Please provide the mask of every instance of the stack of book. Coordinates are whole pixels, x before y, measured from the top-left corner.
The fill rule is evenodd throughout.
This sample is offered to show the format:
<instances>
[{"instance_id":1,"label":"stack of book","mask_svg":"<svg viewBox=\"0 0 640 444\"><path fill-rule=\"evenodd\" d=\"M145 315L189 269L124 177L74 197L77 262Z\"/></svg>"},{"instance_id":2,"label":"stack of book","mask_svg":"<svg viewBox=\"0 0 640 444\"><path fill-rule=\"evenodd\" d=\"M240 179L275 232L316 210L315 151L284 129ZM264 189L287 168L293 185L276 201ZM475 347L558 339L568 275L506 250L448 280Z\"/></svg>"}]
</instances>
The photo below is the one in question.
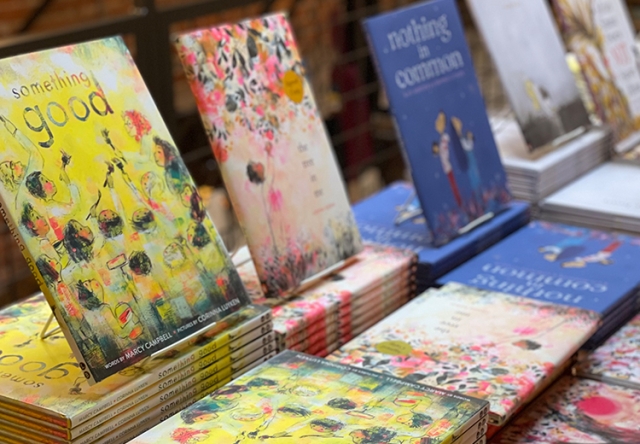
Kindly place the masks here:
<instances>
[{"instance_id":1,"label":"stack of book","mask_svg":"<svg viewBox=\"0 0 640 444\"><path fill-rule=\"evenodd\" d=\"M567 307L500 293L480 290L453 283L440 288L429 290L328 357L329 360L364 368L453 391L488 401L490 405L489 423L500 427L567 368L572 357L597 328L599 319L596 313L578 308Z\"/></svg>"},{"instance_id":2,"label":"stack of book","mask_svg":"<svg viewBox=\"0 0 640 444\"><path fill-rule=\"evenodd\" d=\"M194 344L142 361L91 387L75 360L69 345L60 334L40 339L41 330L51 311L41 293L0 311L0 346L3 369L0 396L0 440L23 443L119 443L136 436L275 355L275 337L272 331L271 312L264 307L248 306L232 315L198 338Z\"/></svg>"},{"instance_id":3,"label":"stack of book","mask_svg":"<svg viewBox=\"0 0 640 444\"><path fill-rule=\"evenodd\" d=\"M566 62L565 50L548 4L544 1L514 2L507 0L496 0L488 3L480 0L468 0L468 4L493 60L513 110L513 118L499 118L494 120L493 129L509 182L510 188L515 197L534 203L604 161L612 144L609 132L601 129L589 131L590 120L571 72ZM535 40L522 38L529 35L537 35Z\"/></svg>"},{"instance_id":4,"label":"stack of book","mask_svg":"<svg viewBox=\"0 0 640 444\"><path fill-rule=\"evenodd\" d=\"M0 162L3 166L0 184L0 207L12 234L43 293L0 312L0 358L3 370L0 394L0 430L4 439L24 443L120 443L219 387L276 353L270 310L250 305L250 300L188 172L122 38L114 37L10 58L0 63L0 79L16 94L0 96ZM51 73L51 78L27 87L34 72ZM49 117L53 130L39 109L57 109ZM30 96L28 104L14 102L21 95ZM37 130L28 114L41 119ZM52 331L42 334L55 318Z\"/></svg>"},{"instance_id":5,"label":"stack of book","mask_svg":"<svg viewBox=\"0 0 640 444\"><path fill-rule=\"evenodd\" d=\"M638 406L640 402L640 391L620 386L615 386L592 380L565 376L550 389L538 400L522 413L493 439L491 443L502 444L515 444L551 442L578 443L625 443L632 444L640 442L640 420L638 414Z\"/></svg>"},{"instance_id":6,"label":"stack of book","mask_svg":"<svg viewBox=\"0 0 640 444\"><path fill-rule=\"evenodd\" d=\"M530 215L528 203L513 201L501 212L485 223L439 247L433 246L426 220L422 215L420 205L412 185L405 182L396 182L380 192L354 205L353 210L362 238L367 242L412 250L418 255L418 260L416 276L417 292L421 293L433 284L437 279L472 257L486 249L528 223Z\"/></svg>"},{"instance_id":7,"label":"stack of book","mask_svg":"<svg viewBox=\"0 0 640 444\"><path fill-rule=\"evenodd\" d=\"M180 34L176 40L176 46L192 89L227 191L243 233L265 297L272 299L283 298L300 285L357 254L363 247L330 141L317 108L291 28L285 14L280 13Z\"/></svg>"},{"instance_id":8,"label":"stack of book","mask_svg":"<svg viewBox=\"0 0 640 444\"><path fill-rule=\"evenodd\" d=\"M543 200L540 205L541 217L547 220L564 223L584 225L598 229L608 229L636 233L640 233L640 194L628 191L636 189L640 186L640 165L621 162L608 162Z\"/></svg>"},{"instance_id":9,"label":"stack of book","mask_svg":"<svg viewBox=\"0 0 640 444\"><path fill-rule=\"evenodd\" d=\"M335 271L301 292L294 292L286 299L269 299L264 297L252 262L248 261L238 267L238 271L254 303L269 306L273 309L274 324L279 350L290 349L320 356L327 355L406 303L416 294L414 281L416 256L409 251L386 247L367 246L349 264Z\"/></svg>"},{"instance_id":10,"label":"stack of book","mask_svg":"<svg viewBox=\"0 0 640 444\"><path fill-rule=\"evenodd\" d=\"M574 374L579 378L565 377L547 392L542 398L521 414L497 436L495 441L499 444L515 444L529 442L547 442L551 439L555 442L634 443L640 442L640 418L637 413L640 402L640 316L637 316L607 340L602 346L585 356L574 368Z\"/></svg>"},{"instance_id":11,"label":"stack of book","mask_svg":"<svg viewBox=\"0 0 640 444\"><path fill-rule=\"evenodd\" d=\"M363 239L370 242L412 249L419 255L417 279L419 291L426 289L440 276L523 225L529 220L528 205L513 201L507 186L507 178L495 144L455 3L450 1L435 1L414 5L365 20L364 24L372 54L396 124L397 135L406 157L414 186L404 183L393 184L382 192L354 206L353 210ZM417 52L413 44L399 43L404 32L411 33L423 30ZM430 68L453 56L457 59L444 71ZM436 24L446 22L446 28L441 35L426 30ZM413 78L410 73L422 70L426 72Z\"/></svg>"},{"instance_id":12,"label":"stack of book","mask_svg":"<svg viewBox=\"0 0 640 444\"><path fill-rule=\"evenodd\" d=\"M517 198L536 203L606 161L612 148L612 142L611 132L605 128L594 128L587 132L562 144L555 149L541 153L529 153L526 149L525 142L521 134L520 129L514 120L502 119L494 119L494 133L496 140L508 178L511 192Z\"/></svg>"},{"instance_id":13,"label":"stack of book","mask_svg":"<svg viewBox=\"0 0 640 444\"><path fill-rule=\"evenodd\" d=\"M588 349L598 345L627 321L637 311L640 300L640 278L637 273L637 266L640 255L640 239L633 237L573 226L536 221L439 279L439 283L456 282L485 289L498 291L557 304L587 309L598 313L601 318L601 324L597 332L586 345Z\"/></svg>"},{"instance_id":14,"label":"stack of book","mask_svg":"<svg viewBox=\"0 0 640 444\"><path fill-rule=\"evenodd\" d=\"M323 359L291 351L287 351L254 369L230 385L222 388L134 440L131 444L151 444L169 442L248 442L311 443L320 442L343 443L385 443L418 442L464 444L484 443L488 406L487 402L386 375L327 361Z\"/></svg>"},{"instance_id":15,"label":"stack of book","mask_svg":"<svg viewBox=\"0 0 640 444\"><path fill-rule=\"evenodd\" d=\"M584 357L574 368L574 373L579 376L597 380L607 383L625 386L640 391L640 314L630 321L599 347Z\"/></svg>"},{"instance_id":16,"label":"stack of book","mask_svg":"<svg viewBox=\"0 0 640 444\"><path fill-rule=\"evenodd\" d=\"M640 68L635 59L638 50L635 40L635 30L625 0L608 0L606 6L588 7L581 1L552 0L558 22L568 48L576 57L598 120L608 126L613 131L614 152L619 155L632 158L637 156L636 148L640 142L640 89L636 87L640 82ZM593 31L599 36L594 39L584 38ZM555 75L555 71L546 66L541 70L546 70L551 76ZM558 97L564 95L564 91L559 91ZM529 51L524 51L525 57L529 56Z\"/></svg>"}]
</instances>

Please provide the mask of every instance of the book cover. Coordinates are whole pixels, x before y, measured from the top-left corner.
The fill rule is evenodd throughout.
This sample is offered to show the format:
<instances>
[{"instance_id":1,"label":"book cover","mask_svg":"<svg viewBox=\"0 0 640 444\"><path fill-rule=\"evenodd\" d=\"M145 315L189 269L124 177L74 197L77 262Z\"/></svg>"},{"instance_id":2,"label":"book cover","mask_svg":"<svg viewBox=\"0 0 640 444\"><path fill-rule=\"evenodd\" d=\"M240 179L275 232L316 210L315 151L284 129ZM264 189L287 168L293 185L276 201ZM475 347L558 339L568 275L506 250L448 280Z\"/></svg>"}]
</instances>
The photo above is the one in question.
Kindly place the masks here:
<instances>
[{"instance_id":1,"label":"book cover","mask_svg":"<svg viewBox=\"0 0 640 444\"><path fill-rule=\"evenodd\" d=\"M279 355L223 388L134 440L136 444L147 444L196 437L200 443L241 442L272 439L280 443L309 443L321 441L341 443L396 443L425 440L434 443L450 442L482 417L487 408L486 402L364 370L346 366L303 354L288 351Z\"/></svg>"},{"instance_id":2,"label":"book cover","mask_svg":"<svg viewBox=\"0 0 640 444\"><path fill-rule=\"evenodd\" d=\"M237 349L255 336L255 332L266 334L272 329L270 311L264 307L249 306L227 318L219 324L227 324L225 331L181 352L146 360L125 369L97 385L89 386L68 344L60 333L41 341L39 334L48 317L50 310L43 296L38 295L0 311L0 357L3 363L3 388L0 392L0 402L7 408L66 429L76 428L90 421L96 426L110 417L104 412L119 404L141 402L170 385L178 381L177 376L184 378L195 375L199 371L230 354L235 357Z\"/></svg>"},{"instance_id":3,"label":"book cover","mask_svg":"<svg viewBox=\"0 0 640 444\"><path fill-rule=\"evenodd\" d=\"M635 231L640 230L640 197L635 193L629 193L628 190L640 186L640 169L639 165L614 162L607 162L573 182L547 198L542 202L543 211L547 211L588 214L596 216L600 219L611 219L610 225L619 224L627 220L626 228L631 231L635 226ZM619 228L623 228L622 224Z\"/></svg>"},{"instance_id":4,"label":"book cover","mask_svg":"<svg viewBox=\"0 0 640 444\"><path fill-rule=\"evenodd\" d=\"M329 359L461 393L489 401L491 405L490 423L502 425L517 409L530 400L535 391L566 361L570 358L593 333L600 320L595 313L580 309L541 302L494 292L484 291L458 284L448 284L440 289L427 291L332 354Z\"/></svg>"},{"instance_id":5,"label":"book cover","mask_svg":"<svg viewBox=\"0 0 640 444\"><path fill-rule=\"evenodd\" d=\"M31 425L40 432L65 439L74 439L89 433L96 433L101 430L106 430L121 421L123 417L136 416L172 397L195 387L209 386L229 377L236 371L264 355L274 351L275 347L273 332L260 338L252 340L247 338L235 352L221 357L213 362L206 360L200 360L194 363L195 367L192 372L179 372L160 381L156 384L148 388L142 396L131 396L119 402L110 409L104 411L90 420L70 429L23 414L23 410L10 405L5 405L1 402L0 418L27 427Z\"/></svg>"},{"instance_id":6,"label":"book cover","mask_svg":"<svg viewBox=\"0 0 640 444\"><path fill-rule=\"evenodd\" d=\"M548 5L545 0L501 0L486 2L478 0L467 0L481 35L492 58L530 151L545 146L567 133L590 124L589 117L565 58L565 50Z\"/></svg>"},{"instance_id":7,"label":"book cover","mask_svg":"<svg viewBox=\"0 0 640 444\"><path fill-rule=\"evenodd\" d=\"M34 432L43 437L48 437L71 442L93 442L97 439L120 428L121 425L147 414L154 409L162 408L167 402L171 403L178 399L184 399L209 389L215 385L226 382L235 375L241 374L244 369L274 352L274 342L272 338L258 347L249 344L241 350L233 358L223 359L213 365L208 365L196 374L172 385L168 382L164 387L152 396L142 402L128 402L121 410L119 403L118 408L103 413L99 416L101 420L98 424L85 423L80 427L70 430L61 429L53 427L49 423L25 417L12 411L3 409L0 413L0 420L18 429L29 432Z\"/></svg>"},{"instance_id":8,"label":"book cover","mask_svg":"<svg viewBox=\"0 0 640 444\"><path fill-rule=\"evenodd\" d=\"M394 182L382 191L354 205L353 211L364 241L410 250L418 254L418 261L430 268L429 276L418 276L419 279L435 279L502 239L524 225L529 221L529 205L524 202L514 201L510 202L507 209L485 223L460 236L443 246L435 247L431 244L431 237L425 218L420 216L420 204L414 196L415 190L409 182Z\"/></svg>"},{"instance_id":9,"label":"book cover","mask_svg":"<svg viewBox=\"0 0 640 444\"><path fill-rule=\"evenodd\" d=\"M309 278L359 252L361 248L360 236L353 218L335 156L319 113L289 24L284 14L275 14L238 23L187 33L178 37L176 44L214 153L239 222L242 227L266 296L270 298L282 296Z\"/></svg>"},{"instance_id":10,"label":"book cover","mask_svg":"<svg viewBox=\"0 0 640 444\"><path fill-rule=\"evenodd\" d=\"M70 440L54 437L41 432L33 425L23 426L14 421L10 421L0 418L0 426L16 435L21 436L30 443L75 444L94 444L101 439L111 434L122 436L126 430L137 427L145 423L152 427L164 414L174 414L220 387L232 381L230 376L220 379L215 376L208 380L179 394L165 399L158 405L150 405L150 403L140 406L140 411L135 412L129 411L124 413L111 424L105 424L77 438Z\"/></svg>"},{"instance_id":11,"label":"book cover","mask_svg":"<svg viewBox=\"0 0 640 444\"><path fill-rule=\"evenodd\" d=\"M364 23L373 56L390 103L390 107L424 213L435 245L442 245L458 235L460 230L471 222L490 212L498 213L511 198L506 185L506 178L493 137L456 6L455 0L437 0L421 3L368 19Z\"/></svg>"},{"instance_id":12,"label":"book cover","mask_svg":"<svg viewBox=\"0 0 640 444\"><path fill-rule=\"evenodd\" d=\"M612 443L640 443L640 391L614 386L591 380L565 377L559 381L546 393L505 428L492 442L505 444L542 443L540 442L597 444Z\"/></svg>"},{"instance_id":13,"label":"book cover","mask_svg":"<svg viewBox=\"0 0 640 444\"><path fill-rule=\"evenodd\" d=\"M564 39L570 51L575 54L594 103L595 111L601 120L612 128L617 143L616 150L622 152L634 147L640 140L640 79L639 54L635 44L635 33L625 2L621 0L552 0L560 22Z\"/></svg>"},{"instance_id":14,"label":"book cover","mask_svg":"<svg viewBox=\"0 0 640 444\"><path fill-rule=\"evenodd\" d=\"M628 297L632 296L640 281L636 271L640 252L640 239L628 236L566 225L535 221L439 279L439 283L456 282L476 287L595 311L605 317Z\"/></svg>"},{"instance_id":15,"label":"book cover","mask_svg":"<svg viewBox=\"0 0 640 444\"><path fill-rule=\"evenodd\" d=\"M0 154L0 198L3 213L81 366L90 382L100 381L210 325L250 303L223 244L205 210L195 186L122 39L117 37L14 57L1 61L0 138L4 148Z\"/></svg>"},{"instance_id":16,"label":"book cover","mask_svg":"<svg viewBox=\"0 0 640 444\"><path fill-rule=\"evenodd\" d=\"M576 366L577 373L584 376L626 386L640 390L640 314L629 322L613 335L601 346L586 356L584 360Z\"/></svg>"}]
</instances>

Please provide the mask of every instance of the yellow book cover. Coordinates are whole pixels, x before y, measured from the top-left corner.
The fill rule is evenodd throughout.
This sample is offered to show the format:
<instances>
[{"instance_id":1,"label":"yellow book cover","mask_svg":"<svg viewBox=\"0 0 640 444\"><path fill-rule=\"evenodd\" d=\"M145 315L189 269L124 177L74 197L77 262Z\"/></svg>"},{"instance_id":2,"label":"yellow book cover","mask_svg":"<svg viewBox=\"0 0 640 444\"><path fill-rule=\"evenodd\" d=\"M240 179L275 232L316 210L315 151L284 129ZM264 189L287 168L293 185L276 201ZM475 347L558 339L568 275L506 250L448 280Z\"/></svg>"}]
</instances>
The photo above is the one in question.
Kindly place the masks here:
<instances>
[{"instance_id":1,"label":"yellow book cover","mask_svg":"<svg viewBox=\"0 0 640 444\"><path fill-rule=\"evenodd\" d=\"M430 442L434 444L452 442L488 413L488 402L365 370L330 362L320 358L290 351L285 351L193 405L132 441L136 444L181 443L219 444L224 443L276 442L280 444L329 443L386 443L390 444Z\"/></svg>"},{"instance_id":2,"label":"yellow book cover","mask_svg":"<svg viewBox=\"0 0 640 444\"><path fill-rule=\"evenodd\" d=\"M0 172L0 208L35 275L87 379L93 384L195 333L249 304L249 299L175 145L122 39L115 37L9 58L0 62Z\"/></svg>"},{"instance_id":3,"label":"yellow book cover","mask_svg":"<svg viewBox=\"0 0 640 444\"><path fill-rule=\"evenodd\" d=\"M167 388L164 383L168 381L172 385L180 381L173 377L179 374L182 380L217 362L236 349L231 344L243 344L245 336L252 339L252 332L256 329L266 334L261 328L267 326L271 330L270 311L266 308L251 305L219 322L229 327L223 332L205 339L202 343L173 354L145 360L98 384L90 386L74 358L71 348L62 335L55 335L44 340L39 338L39 333L50 312L49 307L41 294L0 311L0 407L66 428L73 429L93 419L93 427L110 417L103 413L117 405L128 404L131 399L142 402Z\"/></svg>"}]
</instances>

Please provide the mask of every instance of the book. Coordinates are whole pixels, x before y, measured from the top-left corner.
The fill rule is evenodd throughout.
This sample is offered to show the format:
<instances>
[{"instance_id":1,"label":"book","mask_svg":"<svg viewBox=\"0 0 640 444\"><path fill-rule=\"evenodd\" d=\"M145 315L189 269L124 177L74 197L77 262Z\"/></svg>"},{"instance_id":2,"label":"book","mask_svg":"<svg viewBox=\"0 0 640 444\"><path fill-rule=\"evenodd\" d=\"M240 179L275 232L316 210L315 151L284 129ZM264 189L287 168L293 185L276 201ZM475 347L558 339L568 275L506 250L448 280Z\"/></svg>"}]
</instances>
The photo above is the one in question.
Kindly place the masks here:
<instances>
[{"instance_id":1,"label":"book","mask_svg":"<svg viewBox=\"0 0 640 444\"><path fill-rule=\"evenodd\" d=\"M125 410L152 397L166 388L207 369L200 377L211 377L210 370L226 361L230 364L241 347L269 333L272 329L270 310L262 307L248 306L218 324L226 324L226 328L218 334L204 339L202 343L168 356L162 356L145 360L96 385L89 386L78 364L73 360L71 348L60 334L43 340L39 338L39 332L46 320L49 309L43 295L38 295L0 311L0 359L6 357L3 372L5 380L0 396L0 405L6 410L47 423L61 430L85 430L96 427Z\"/></svg>"},{"instance_id":2,"label":"book","mask_svg":"<svg viewBox=\"0 0 640 444\"><path fill-rule=\"evenodd\" d=\"M175 42L234 209L244 233L266 296L270 298L280 297L309 279L359 252L361 248L361 242L331 145L315 102L288 20L284 14L274 14L233 24L181 34Z\"/></svg>"},{"instance_id":3,"label":"book","mask_svg":"<svg viewBox=\"0 0 640 444\"><path fill-rule=\"evenodd\" d=\"M567 134L590 126L589 117L565 58L565 50L548 5L545 0L499 0L486 3L476 0L466 0L500 77L503 86L530 151L550 145L557 139Z\"/></svg>"},{"instance_id":4,"label":"book","mask_svg":"<svg viewBox=\"0 0 640 444\"><path fill-rule=\"evenodd\" d=\"M451 442L472 428L487 414L487 402L384 375L334 363L318 358L290 351L286 351L251 371L235 381L134 440L135 444L162 442L180 436L196 436L203 442L224 442L234 439L238 442L273 439L283 443L295 442L308 443L322 439L328 442L375 442L396 443L412 440L428 439L435 443Z\"/></svg>"},{"instance_id":5,"label":"book","mask_svg":"<svg viewBox=\"0 0 640 444\"><path fill-rule=\"evenodd\" d=\"M530 216L529 206L526 202L512 201L505 210L483 224L439 247L433 247L426 220L421 214L421 206L415 197L415 188L408 182L399 181L393 183L378 193L354 205L353 210L363 239L367 242L410 250L418 255L418 264L416 277L419 289L426 290L435 280L454 268L528 223Z\"/></svg>"},{"instance_id":6,"label":"book","mask_svg":"<svg viewBox=\"0 0 640 444\"><path fill-rule=\"evenodd\" d=\"M636 146L640 140L640 68L637 61L638 54L634 39L635 33L625 2L621 0L552 0L559 20L564 39L570 51L575 53L593 101L596 113L600 120L612 128L616 144L615 149L618 153L622 153Z\"/></svg>"},{"instance_id":7,"label":"book","mask_svg":"<svg viewBox=\"0 0 640 444\"><path fill-rule=\"evenodd\" d=\"M223 364L220 368L211 368L202 369L199 373L208 373L202 379L190 378L166 389L158 393L156 397L134 405L130 408L115 415L108 421L97 427L80 430L70 436L48 426L48 424L19 416L11 415L9 411L0 413L0 423L7 429L15 430L19 434L26 434L45 440L52 440L77 444L84 443L92 443L119 429L122 425L135 421L139 422L141 418L157 416L168 408L193 398L199 394L214 389L240 375L249 367L264 361L264 356L272 356L274 344L272 337L269 343L263 347L235 358L235 362Z\"/></svg>"},{"instance_id":8,"label":"book","mask_svg":"<svg viewBox=\"0 0 640 444\"><path fill-rule=\"evenodd\" d=\"M357 255L351 263L335 271L316 284L301 292L291 294L287 300L271 300L261 294L255 269L251 261L238 266L238 271L248 290L254 304L267 304L273 308L274 328L283 341L290 335L309 330L309 326L317 322L327 322L332 315L339 316L350 312L352 307L357 307L359 299L376 291L396 279L405 280L406 284L410 283L416 258L410 251L387 247L372 246L368 245Z\"/></svg>"},{"instance_id":9,"label":"book","mask_svg":"<svg viewBox=\"0 0 640 444\"><path fill-rule=\"evenodd\" d=\"M406 155L418 196L431 233L432 242L437 246L447 243L472 222L491 213L498 213L510 199L505 176L490 127L455 2L454 0L435 0L406 7L365 20L364 25L373 57L390 104L390 109L396 125L398 138Z\"/></svg>"},{"instance_id":10,"label":"book","mask_svg":"<svg viewBox=\"0 0 640 444\"><path fill-rule=\"evenodd\" d=\"M497 444L514 444L540 442L595 443L637 443L640 439L640 421L637 410L640 400L640 391L620 387L589 380L570 377L564 377L537 401L521 414L492 440Z\"/></svg>"},{"instance_id":11,"label":"book","mask_svg":"<svg viewBox=\"0 0 640 444\"><path fill-rule=\"evenodd\" d=\"M640 233L640 198L634 193L627 192L640 184L640 166L635 164L618 162L614 161L605 163L597 168L546 198L540 203L541 215L548 220L585 225L604 230L618 230L633 233Z\"/></svg>"},{"instance_id":12,"label":"book","mask_svg":"<svg viewBox=\"0 0 640 444\"><path fill-rule=\"evenodd\" d=\"M0 155L3 173L0 188L1 211L49 303L89 383L98 382L209 327L250 302L222 242L207 215L196 188L122 39L115 37L4 59L1 65L4 91L0 96L0 140L4 147Z\"/></svg>"},{"instance_id":13,"label":"book","mask_svg":"<svg viewBox=\"0 0 640 444\"><path fill-rule=\"evenodd\" d=\"M308 332L304 332L288 337L280 341L280 349L292 349L305 352L311 354L316 354L309 350L322 346L328 348L334 343L342 344L347 343L363 331L408 302L410 299L408 295L414 291L407 289L398 292L398 293L385 302L383 307L364 310L362 314L355 315L349 314L341 316L326 322L317 322L317 327L313 324L313 330ZM331 352L339 347L335 347L330 350Z\"/></svg>"},{"instance_id":14,"label":"book","mask_svg":"<svg viewBox=\"0 0 640 444\"><path fill-rule=\"evenodd\" d=\"M640 315L637 315L612 336L601 346L584 357L576 366L574 370L578 375L614 384L626 386L640 391Z\"/></svg>"},{"instance_id":15,"label":"book","mask_svg":"<svg viewBox=\"0 0 640 444\"><path fill-rule=\"evenodd\" d=\"M635 273L640 252L640 239L629 236L579 227L534 220L528 225L441 278L439 283L456 282L476 287L595 311L605 318L629 298L635 297L640 278Z\"/></svg>"},{"instance_id":16,"label":"book","mask_svg":"<svg viewBox=\"0 0 640 444\"><path fill-rule=\"evenodd\" d=\"M160 407L153 410L148 410L142 415L136 417L128 422L126 418L111 427L112 431L108 433L104 432L102 438L97 438L88 434L70 441L35 433L24 428L15 427L15 424L0 420L0 438L11 438L22 444L44 443L65 444L63 443L76 444L84 443L99 444L123 443L129 441L155 425L167 419L201 398L226 384L275 356L276 352L270 352L251 362L249 361L243 363L238 361L237 366L232 369L232 374L221 379L213 385L199 385L200 392L193 390L183 396L164 399Z\"/></svg>"},{"instance_id":17,"label":"book","mask_svg":"<svg viewBox=\"0 0 640 444\"><path fill-rule=\"evenodd\" d=\"M596 330L600 319L595 313L577 308L556 305L500 293L480 290L452 282L441 288L427 291L329 356L330 360L360 367L476 397L490 402L489 424L502 425L523 405L531 400L537 389L548 381Z\"/></svg>"},{"instance_id":18,"label":"book","mask_svg":"<svg viewBox=\"0 0 640 444\"><path fill-rule=\"evenodd\" d=\"M528 152L524 138L516 121L509 118L493 118L492 123L496 140L507 175L510 189L514 197L535 203L592 170L609 158L613 145L611 131L606 127L593 127L588 131L565 142L552 151L540 150L540 155Z\"/></svg>"},{"instance_id":19,"label":"book","mask_svg":"<svg viewBox=\"0 0 640 444\"><path fill-rule=\"evenodd\" d=\"M306 329L297 332L279 336L280 342L284 345L292 345L304 339L326 335L339 331L340 338L350 334L352 325L359 322L363 319L378 319L383 317L399 304L406 303L414 293L413 286L390 284L385 288L376 290L369 295L363 296L358 300L359 306L346 308L333 313L322 319L308 325Z\"/></svg>"},{"instance_id":20,"label":"book","mask_svg":"<svg viewBox=\"0 0 640 444\"><path fill-rule=\"evenodd\" d=\"M249 334L242 338L243 342L235 341L235 351L214 361L201 359L194 364L195 368L192 374L178 373L160 381L145 391L144 396L130 397L123 400L110 409L104 411L98 416L71 429L50 423L24 414L24 410L12 405L3 405L0 414L0 419L18 424L58 438L73 440L82 436L87 439L85 435L91 433L92 439L113 429L113 424L122 423L123 419L136 417L172 397L196 388L203 390L227 378L246 365L275 350L275 344L273 332L259 337ZM263 333L257 328L256 333Z\"/></svg>"}]
</instances>

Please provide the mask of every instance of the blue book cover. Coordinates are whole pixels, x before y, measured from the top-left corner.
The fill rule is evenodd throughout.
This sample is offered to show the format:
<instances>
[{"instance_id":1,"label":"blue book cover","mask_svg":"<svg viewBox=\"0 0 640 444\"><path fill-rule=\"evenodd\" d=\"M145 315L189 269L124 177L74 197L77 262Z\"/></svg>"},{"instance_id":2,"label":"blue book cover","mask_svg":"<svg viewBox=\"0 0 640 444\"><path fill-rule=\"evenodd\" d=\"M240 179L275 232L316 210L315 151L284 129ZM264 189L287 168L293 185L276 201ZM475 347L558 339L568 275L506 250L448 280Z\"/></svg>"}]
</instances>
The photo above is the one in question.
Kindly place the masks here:
<instances>
[{"instance_id":1,"label":"blue book cover","mask_svg":"<svg viewBox=\"0 0 640 444\"><path fill-rule=\"evenodd\" d=\"M353 210L362 238L370 242L411 250L418 254L420 263L429 267L429 276L418 276L419 279L436 279L471 257L494 244L524 225L529 221L529 203L512 201L505 210L489 221L439 247L434 247L431 243L431 236L425 218L419 215L415 216L415 212L420 213L420 204L416 201L414 187L408 182L395 182L380 192L354 205ZM407 212L414 217L404 217Z\"/></svg>"},{"instance_id":2,"label":"blue book cover","mask_svg":"<svg viewBox=\"0 0 640 444\"><path fill-rule=\"evenodd\" d=\"M433 0L368 19L364 23L375 62L390 103L400 141L407 157L419 198L431 231L434 245L442 245L458 235L461 228L488 213L500 211L510 198L505 175L488 120L455 2L454 0Z\"/></svg>"},{"instance_id":3,"label":"blue book cover","mask_svg":"<svg viewBox=\"0 0 640 444\"><path fill-rule=\"evenodd\" d=\"M456 282L477 287L596 311L605 317L611 314L628 297L634 296L636 287L640 284L640 274L637 267L640 262L640 238L547 222L535 221L441 278L438 283Z\"/></svg>"}]
</instances>

